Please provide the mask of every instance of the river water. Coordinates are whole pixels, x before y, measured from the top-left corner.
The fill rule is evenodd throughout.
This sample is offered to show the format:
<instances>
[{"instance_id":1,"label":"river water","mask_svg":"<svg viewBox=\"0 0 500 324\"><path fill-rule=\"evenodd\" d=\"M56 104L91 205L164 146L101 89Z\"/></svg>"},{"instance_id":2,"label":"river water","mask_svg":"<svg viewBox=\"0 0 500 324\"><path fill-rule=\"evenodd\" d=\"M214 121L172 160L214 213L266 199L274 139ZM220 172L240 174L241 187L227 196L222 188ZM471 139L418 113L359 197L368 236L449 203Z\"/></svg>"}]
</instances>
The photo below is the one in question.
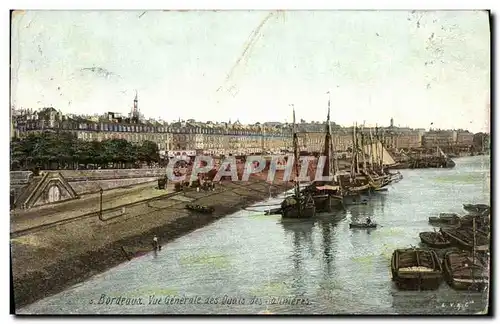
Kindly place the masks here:
<instances>
[{"instance_id":1,"label":"river water","mask_svg":"<svg viewBox=\"0 0 500 324\"><path fill-rule=\"evenodd\" d=\"M160 252L134 259L56 295L41 300L18 311L23 314L254 314L261 312L280 314L470 314L485 310L487 293L458 292L450 289L444 281L439 290L427 292L398 291L392 284L390 270L390 259L393 249L419 245L418 232L432 230L427 217L444 212L455 212L463 214L462 203L490 203L490 156L456 158L456 168L450 169L400 170L405 177L402 181L389 187L388 191L370 196L368 204L348 207L348 211L319 215L315 220L282 222L280 216L265 216L259 212L242 211L228 216L165 245ZM351 230L348 225L352 219L370 217L382 227L371 230ZM106 304L114 297L123 298L122 303ZM278 198L260 204L279 202Z\"/></svg>"}]
</instances>

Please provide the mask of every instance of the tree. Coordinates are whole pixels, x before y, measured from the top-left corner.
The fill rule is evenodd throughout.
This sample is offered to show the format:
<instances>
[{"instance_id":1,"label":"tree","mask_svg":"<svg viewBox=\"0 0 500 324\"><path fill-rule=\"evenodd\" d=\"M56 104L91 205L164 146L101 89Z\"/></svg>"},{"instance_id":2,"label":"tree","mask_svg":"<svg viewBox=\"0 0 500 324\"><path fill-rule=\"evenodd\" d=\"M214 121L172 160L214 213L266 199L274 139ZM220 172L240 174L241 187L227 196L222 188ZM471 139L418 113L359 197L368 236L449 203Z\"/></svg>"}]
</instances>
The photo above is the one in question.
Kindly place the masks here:
<instances>
[{"instance_id":1,"label":"tree","mask_svg":"<svg viewBox=\"0 0 500 324\"><path fill-rule=\"evenodd\" d=\"M151 141L144 141L141 146L139 150L138 159L145 162L149 165L153 162L158 162L159 160L159 152L157 144Z\"/></svg>"},{"instance_id":2,"label":"tree","mask_svg":"<svg viewBox=\"0 0 500 324\"><path fill-rule=\"evenodd\" d=\"M130 167L140 161L150 164L159 161L159 153L157 145L154 142L148 141L143 142L142 145L135 145L123 139L111 139L100 142L96 141L89 142L78 139L73 134L64 132L52 133L54 132L46 132L39 134L30 134L24 138L20 139L12 139L10 147L11 169L31 170L37 167L44 169L73 168L78 168L78 165L84 164L86 168L89 164L93 164L101 166L107 166L112 162L114 167Z\"/></svg>"}]
</instances>

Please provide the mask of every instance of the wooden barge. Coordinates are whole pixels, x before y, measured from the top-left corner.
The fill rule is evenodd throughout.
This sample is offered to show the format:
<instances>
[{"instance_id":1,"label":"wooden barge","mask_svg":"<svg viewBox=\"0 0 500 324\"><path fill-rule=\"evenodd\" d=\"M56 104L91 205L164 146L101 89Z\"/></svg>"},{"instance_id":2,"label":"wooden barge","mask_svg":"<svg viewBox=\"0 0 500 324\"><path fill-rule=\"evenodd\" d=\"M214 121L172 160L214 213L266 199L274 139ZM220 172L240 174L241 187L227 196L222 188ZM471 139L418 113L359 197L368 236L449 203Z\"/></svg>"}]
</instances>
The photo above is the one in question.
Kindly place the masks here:
<instances>
[{"instance_id":1,"label":"wooden barge","mask_svg":"<svg viewBox=\"0 0 500 324\"><path fill-rule=\"evenodd\" d=\"M393 252L391 263L392 278L398 288L404 290L433 290L438 289L443 279L443 274L441 264L435 252L429 249L411 248L407 249L398 249Z\"/></svg>"}]
</instances>

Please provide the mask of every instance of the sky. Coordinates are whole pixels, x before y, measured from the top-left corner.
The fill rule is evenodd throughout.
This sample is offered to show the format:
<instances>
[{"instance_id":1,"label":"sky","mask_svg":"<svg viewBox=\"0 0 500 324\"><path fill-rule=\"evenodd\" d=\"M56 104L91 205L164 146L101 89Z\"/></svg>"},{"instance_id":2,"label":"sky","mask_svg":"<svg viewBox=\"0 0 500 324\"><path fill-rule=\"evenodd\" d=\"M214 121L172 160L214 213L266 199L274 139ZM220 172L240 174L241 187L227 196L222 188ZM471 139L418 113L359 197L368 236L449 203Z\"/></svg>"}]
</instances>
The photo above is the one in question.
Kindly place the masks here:
<instances>
[{"instance_id":1,"label":"sky","mask_svg":"<svg viewBox=\"0 0 500 324\"><path fill-rule=\"evenodd\" d=\"M271 121L292 122L291 103L295 106L297 120L325 121L329 97L331 104L331 119L338 124L347 126L364 123L368 126L388 125L392 116L395 125L417 128L466 129L476 132L489 130L490 64L490 32L488 12L482 11L324 11L27 11L15 13L12 18L11 47L11 104L17 108L38 108L51 106L65 113L102 113L106 111L129 113L137 90L140 112L148 117L166 120L237 121L248 123Z\"/></svg>"}]
</instances>

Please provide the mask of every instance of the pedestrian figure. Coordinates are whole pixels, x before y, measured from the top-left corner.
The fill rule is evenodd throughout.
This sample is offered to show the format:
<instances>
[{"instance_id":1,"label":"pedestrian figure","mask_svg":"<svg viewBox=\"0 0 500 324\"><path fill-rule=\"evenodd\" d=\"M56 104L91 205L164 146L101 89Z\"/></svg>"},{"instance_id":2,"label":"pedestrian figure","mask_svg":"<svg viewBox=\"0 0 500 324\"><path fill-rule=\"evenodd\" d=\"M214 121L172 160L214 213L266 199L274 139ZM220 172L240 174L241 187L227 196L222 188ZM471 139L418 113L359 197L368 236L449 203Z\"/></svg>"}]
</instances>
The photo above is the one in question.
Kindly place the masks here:
<instances>
[{"instance_id":1,"label":"pedestrian figure","mask_svg":"<svg viewBox=\"0 0 500 324\"><path fill-rule=\"evenodd\" d=\"M161 250L161 246L159 244L157 236L155 235L153 238L153 244L152 242L154 250Z\"/></svg>"}]
</instances>

